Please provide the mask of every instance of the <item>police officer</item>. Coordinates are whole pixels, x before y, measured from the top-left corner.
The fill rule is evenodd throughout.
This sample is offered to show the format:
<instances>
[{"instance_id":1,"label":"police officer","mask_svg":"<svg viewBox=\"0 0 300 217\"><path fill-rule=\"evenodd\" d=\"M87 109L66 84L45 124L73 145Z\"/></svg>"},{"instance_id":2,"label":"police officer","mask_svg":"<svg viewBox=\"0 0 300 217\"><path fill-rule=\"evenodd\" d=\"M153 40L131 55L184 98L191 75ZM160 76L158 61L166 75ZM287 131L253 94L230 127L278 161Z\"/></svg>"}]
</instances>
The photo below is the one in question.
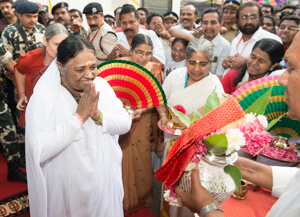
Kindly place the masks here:
<instances>
[{"instance_id":1,"label":"police officer","mask_svg":"<svg viewBox=\"0 0 300 217\"><path fill-rule=\"evenodd\" d=\"M88 3L90 4L86 5L83 11L83 15L85 13L87 22L90 28L88 32L88 34L87 39L92 43L95 48L96 52L97 64L99 64L107 60L108 55L109 55L115 46L117 42L117 37L110 26L106 23L104 21L103 9L100 3Z\"/></svg>"},{"instance_id":2,"label":"police officer","mask_svg":"<svg viewBox=\"0 0 300 217\"><path fill-rule=\"evenodd\" d=\"M20 155L17 139L16 127L12 117L11 112L6 101L6 95L5 91L6 79L1 73L0 75L0 143L2 144L3 152L3 156L7 161L7 169L8 167L7 180L10 181L19 181L26 182L26 175L23 171L19 169L19 165ZM13 65L12 57L11 53L7 51L3 43L2 39L0 39L0 64L4 65L8 70L13 70Z\"/></svg>"},{"instance_id":3,"label":"police officer","mask_svg":"<svg viewBox=\"0 0 300 217\"><path fill-rule=\"evenodd\" d=\"M70 21L70 17L68 9L69 6L68 3L64 2L58 2L52 9L52 13L54 17L54 21L57 23L60 23L65 26L70 34L78 35L82 37L86 37L86 35L83 29L84 28L82 24L75 19L75 20Z\"/></svg>"}]
</instances>

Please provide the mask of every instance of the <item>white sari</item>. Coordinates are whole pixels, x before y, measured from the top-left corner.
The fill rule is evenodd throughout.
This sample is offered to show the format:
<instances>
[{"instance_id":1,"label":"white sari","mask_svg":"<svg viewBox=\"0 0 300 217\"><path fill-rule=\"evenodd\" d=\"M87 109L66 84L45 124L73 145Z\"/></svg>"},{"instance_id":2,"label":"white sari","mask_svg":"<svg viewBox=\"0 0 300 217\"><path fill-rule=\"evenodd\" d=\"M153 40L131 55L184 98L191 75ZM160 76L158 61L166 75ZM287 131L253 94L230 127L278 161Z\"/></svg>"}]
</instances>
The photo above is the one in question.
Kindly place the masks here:
<instances>
[{"instance_id":1,"label":"white sari","mask_svg":"<svg viewBox=\"0 0 300 217\"><path fill-rule=\"evenodd\" d=\"M122 104L116 97L114 92L107 82L98 76L94 81L96 85L96 91L100 91L98 107L103 113L103 125L96 125L90 117L84 123L83 130L78 119L74 114L78 105L68 90L61 86L60 74L55 59L36 85L26 110L26 157L28 185L31 217L52 217L65 216L80 217L85 216L96 217L100 216L115 217L123 217L122 199L124 194L123 190L121 166L122 152L118 143L118 135L126 133L130 129L131 123L131 118L123 108Z\"/></svg>"},{"instance_id":2,"label":"white sari","mask_svg":"<svg viewBox=\"0 0 300 217\"><path fill-rule=\"evenodd\" d=\"M193 84L187 87L185 87L186 78L187 74L187 68L183 67L175 70L170 73L165 80L163 84L163 88L166 95L167 101L169 105L173 106L178 105L182 105L185 109L187 115L191 114L195 108L197 110L204 106L208 97L215 88L216 91L220 98L224 92L223 87L218 77L210 73L208 76ZM194 215L184 206L180 208L172 206L170 206L170 211L168 214L165 209L161 212L161 216L165 216L176 217L182 216L187 217ZM164 132L164 160L172 146L172 141L176 141L179 136L172 135Z\"/></svg>"}]
</instances>

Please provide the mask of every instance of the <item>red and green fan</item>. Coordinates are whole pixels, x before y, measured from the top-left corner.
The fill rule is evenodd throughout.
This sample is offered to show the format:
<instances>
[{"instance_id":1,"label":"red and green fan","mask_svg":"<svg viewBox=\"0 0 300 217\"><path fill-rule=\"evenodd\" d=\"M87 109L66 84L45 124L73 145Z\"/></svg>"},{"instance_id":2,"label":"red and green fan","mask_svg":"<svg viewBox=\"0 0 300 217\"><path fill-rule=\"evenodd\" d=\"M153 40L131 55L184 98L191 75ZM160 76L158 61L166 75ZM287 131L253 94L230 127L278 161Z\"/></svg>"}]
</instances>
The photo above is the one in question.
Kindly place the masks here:
<instances>
[{"instance_id":1,"label":"red and green fan","mask_svg":"<svg viewBox=\"0 0 300 217\"><path fill-rule=\"evenodd\" d=\"M103 63L98 66L98 76L104 78L110 85L113 89L117 96L125 105L137 108L149 108L168 104L167 103L165 94L160 84L156 78L153 74L143 67L135 63L129 61L123 60L111 60Z\"/></svg>"},{"instance_id":2,"label":"red and green fan","mask_svg":"<svg viewBox=\"0 0 300 217\"><path fill-rule=\"evenodd\" d=\"M239 103L245 111L254 101L260 97L265 93L272 87L272 93L270 98L269 98L267 107L266 107L264 115L266 116L269 122L276 118L288 112L288 107L285 101L284 94L286 87L278 84L278 80L279 76L270 76L261 78L250 82L235 91L232 95ZM278 136L278 135L289 138L292 137L300 137L300 122L295 120L290 119L287 114L286 114L272 127L268 131L274 136Z\"/></svg>"}]
</instances>

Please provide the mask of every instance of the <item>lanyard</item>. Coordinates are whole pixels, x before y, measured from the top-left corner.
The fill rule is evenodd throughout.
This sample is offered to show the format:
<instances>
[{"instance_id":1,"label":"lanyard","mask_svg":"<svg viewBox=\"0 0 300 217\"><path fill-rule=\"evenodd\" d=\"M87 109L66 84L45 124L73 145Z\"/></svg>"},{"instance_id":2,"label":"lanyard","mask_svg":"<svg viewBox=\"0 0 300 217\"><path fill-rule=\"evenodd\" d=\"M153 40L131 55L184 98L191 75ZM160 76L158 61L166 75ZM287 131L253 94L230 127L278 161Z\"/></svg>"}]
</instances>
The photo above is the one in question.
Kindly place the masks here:
<instances>
[{"instance_id":1,"label":"lanyard","mask_svg":"<svg viewBox=\"0 0 300 217\"><path fill-rule=\"evenodd\" d=\"M236 52L239 53L238 51L238 47L241 42L243 38L244 37L241 37L236 47ZM242 54L247 46L249 41L247 41L245 45L244 46L244 47L241 52L240 55L241 57L242 55Z\"/></svg>"},{"instance_id":2,"label":"lanyard","mask_svg":"<svg viewBox=\"0 0 300 217\"><path fill-rule=\"evenodd\" d=\"M90 40L90 31L87 37L88 41L90 41L92 43L95 38L97 35L101 27L103 26L104 22L103 22L100 27L97 31L95 35L94 36L91 41Z\"/></svg>"}]
</instances>

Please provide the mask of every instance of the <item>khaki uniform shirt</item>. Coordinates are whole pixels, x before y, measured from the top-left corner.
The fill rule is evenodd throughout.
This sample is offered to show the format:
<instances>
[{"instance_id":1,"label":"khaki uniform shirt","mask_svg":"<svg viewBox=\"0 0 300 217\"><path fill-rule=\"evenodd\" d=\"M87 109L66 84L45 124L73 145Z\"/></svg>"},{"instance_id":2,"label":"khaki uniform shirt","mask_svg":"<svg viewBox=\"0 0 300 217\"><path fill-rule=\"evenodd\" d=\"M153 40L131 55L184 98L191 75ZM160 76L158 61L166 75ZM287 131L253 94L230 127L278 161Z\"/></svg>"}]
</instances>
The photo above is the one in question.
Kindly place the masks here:
<instances>
[{"instance_id":1,"label":"khaki uniform shirt","mask_svg":"<svg viewBox=\"0 0 300 217\"><path fill-rule=\"evenodd\" d=\"M117 43L117 37L110 26L108 24L104 23L100 28L99 30L93 31L89 30L88 35L88 39L93 45L96 51L96 56L98 65L107 60L108 55L110 54ZM101 43L101 48L100 46Z\"/></svg>"},{"instance_id":2,"label":"khaki uniform shirt","mask_svg":"<svg viewBox=\"0 0 300 217\"><path fill-rule=\"evenodd\" d=\"M222 34L223 37L229 41L229 43L231 43L233 39L237 36L238 32L238 29L237 24L232 25L228 30L227 28L227 32L224 34Z\"/></svg>"}]
</instances>

